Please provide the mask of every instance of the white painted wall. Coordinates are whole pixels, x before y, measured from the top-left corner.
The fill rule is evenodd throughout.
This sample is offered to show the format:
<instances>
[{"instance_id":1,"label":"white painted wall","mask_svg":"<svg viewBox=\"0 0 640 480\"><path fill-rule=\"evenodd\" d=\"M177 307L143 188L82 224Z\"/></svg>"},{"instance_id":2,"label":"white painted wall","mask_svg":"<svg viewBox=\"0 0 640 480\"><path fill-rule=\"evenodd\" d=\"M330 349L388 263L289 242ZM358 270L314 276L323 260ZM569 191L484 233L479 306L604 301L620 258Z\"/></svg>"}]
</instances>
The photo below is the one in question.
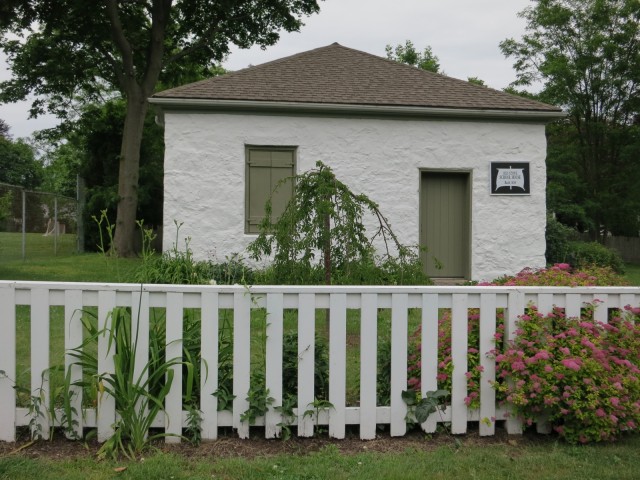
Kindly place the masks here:
<instances>
[{"instance_id":1,"label":"white painted wall","mask_svg":"<svg viewBox=\"0 0 640 480\"><path fill-rule=\"evenodd\" d=\"M163 248L170 249L177 239L173 221L183 222L180 232L180 249L186 236L191 237L191 247L198 258L213 258L220 261L232 253L242 252L256 236L244 234L245 144L297 146L297 170L302 172L314 167L317 159L332 167L337 176L356 192L363 192L377 202L402 242L415 245L419 239L419 199L420 169L468 169L472 171L472 278L478 280L490 279L506 273L516 273L525 267L540 267L545 265L545 166L546 144L543 125L491 122L300 117L165 112L164 230ZM531 196L490 196L489 161L529 161L531 168Z\"/></svg>"}]
</instances>

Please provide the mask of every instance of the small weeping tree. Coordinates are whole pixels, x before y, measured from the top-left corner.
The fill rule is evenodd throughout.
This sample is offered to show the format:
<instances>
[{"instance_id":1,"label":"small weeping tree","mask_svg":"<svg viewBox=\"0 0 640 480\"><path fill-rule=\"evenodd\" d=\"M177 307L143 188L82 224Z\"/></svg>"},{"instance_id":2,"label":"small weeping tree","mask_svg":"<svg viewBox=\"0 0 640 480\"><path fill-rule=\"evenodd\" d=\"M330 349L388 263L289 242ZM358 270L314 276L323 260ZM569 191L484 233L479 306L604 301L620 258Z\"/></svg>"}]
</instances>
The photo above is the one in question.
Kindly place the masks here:
<instances>
[{"instance_id":1,"label":"small weeping tree","mask_svg":"<svg viewBox=\"0 0 640 480\"><path fill-rule=\"evenodd\" d=\"M337 179L331 168L319 161L313 169L292 178L295 183L294 193L280 217L273 219L271 199L265 204L265 215L259 226L259 236L247 247L251 256L255 260L274 257L266 279L269 283L296 284L431 284L423 269L418 248L401 244L375 202L363 194L355 194L344 183ZM370 238L362 218L366 215L371 215L373 227ZM381 253L376 252L374 241L381 245ZM277 184L276 190L286 181L292 181L291 177Z\"/></svg>"}]
</instances>

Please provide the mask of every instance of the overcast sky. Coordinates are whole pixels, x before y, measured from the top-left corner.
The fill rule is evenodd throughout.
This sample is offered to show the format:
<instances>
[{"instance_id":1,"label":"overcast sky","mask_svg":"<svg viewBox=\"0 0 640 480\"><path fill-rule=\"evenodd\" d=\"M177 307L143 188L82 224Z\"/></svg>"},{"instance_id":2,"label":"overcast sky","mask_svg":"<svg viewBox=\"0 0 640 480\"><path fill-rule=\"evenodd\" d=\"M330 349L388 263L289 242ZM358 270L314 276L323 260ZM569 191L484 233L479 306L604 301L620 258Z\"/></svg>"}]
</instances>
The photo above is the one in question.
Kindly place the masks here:
<instances>
[{"instance_id":1,"label":"overcast sky","mask_svg":"<svg viewBox=\"0 0 640 480\"><path fill-rule=\"evenodd\" d=\"M484 80L491 88L502 89L516 78L512 68L513 60L504 58L498 47L499 42L510 37L520 38L524 32L525 22L516 14L530 4L529 0L327 0L320 3L321 13L308 18L299 33L283 34L278 44L263 51L259 48L244 50L234 49L223 66L230 70L237 70L336 42L348 47L385 57L386 44L396 45L410 39L419 51L429 44L440 61L441 68L447 75L463 79L474 76ZM50 117L28 120L28 103L0 105L0 117L8 123L15 138L29 136L33 131L55 125L55 119ZM0 80L9 78L6 64L0 61Z\"/></svg>"}]
</instances>

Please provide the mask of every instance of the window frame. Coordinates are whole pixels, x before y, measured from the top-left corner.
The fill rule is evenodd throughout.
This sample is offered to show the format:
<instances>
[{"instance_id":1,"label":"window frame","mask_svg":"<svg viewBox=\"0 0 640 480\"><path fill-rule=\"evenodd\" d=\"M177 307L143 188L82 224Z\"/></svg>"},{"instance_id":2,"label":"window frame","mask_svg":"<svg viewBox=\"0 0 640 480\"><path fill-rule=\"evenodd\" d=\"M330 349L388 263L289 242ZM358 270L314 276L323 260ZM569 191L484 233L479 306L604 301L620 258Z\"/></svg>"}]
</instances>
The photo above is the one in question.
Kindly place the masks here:
<instances>
[{"instance_id":1,"label":"window frame","mask_svg":"<svg viewBox=\"0 0 640 480\"><path fill-rule=\"evenodd\" d=\"M293 145L265 145L245 144L245 184L244 207L244 235L258 235L259 231L251 231L250 214L251 186L250 183L250 152L253 151L276 152L287 152L292 154L291 176L294 177L297 171L297 153L298 147ZM274 168L272 165L270 168Z\"/></svg>"}]
</instances>

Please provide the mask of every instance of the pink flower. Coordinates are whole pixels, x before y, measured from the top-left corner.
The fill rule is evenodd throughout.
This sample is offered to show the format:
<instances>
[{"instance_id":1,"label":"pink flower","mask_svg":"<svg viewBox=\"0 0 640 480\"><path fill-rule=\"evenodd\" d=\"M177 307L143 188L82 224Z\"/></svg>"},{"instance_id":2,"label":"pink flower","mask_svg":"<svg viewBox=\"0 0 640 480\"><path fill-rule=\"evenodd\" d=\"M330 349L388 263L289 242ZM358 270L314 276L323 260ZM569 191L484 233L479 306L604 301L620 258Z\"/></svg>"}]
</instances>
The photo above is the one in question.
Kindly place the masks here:
<instances>
[{"instance_id":1,"label":"pink flower","mask_svg":"<svg viewBox=\"0 0 640 480\"><path fill-rule=\"evenodd\" d=\"M605 415L605 413L603 409L602 408L598 408L595 413L599 417L604 417Z\"/></svg>"},{"instance_id":2,"label":"pink flower","mask_svg":"<svg viewBox=\"0 0 640 480\"><path fill-rule=\"evenodd\" d=\"M526 367L523 361L517 361L512 364L512 370L515 371L520 371L525 370Z\"/></svg>"},{"instance_id":3,"label":"pink flower","mask_svg":"<svg viewBox=\"0 0 640 480\"><path fill-rule=\"evenodd\" d=\"M581 366L581 365L578 359L563 359L561 362L563 366L567 368L575 371L579 371Z\"/></svg>"}]
</instances>

